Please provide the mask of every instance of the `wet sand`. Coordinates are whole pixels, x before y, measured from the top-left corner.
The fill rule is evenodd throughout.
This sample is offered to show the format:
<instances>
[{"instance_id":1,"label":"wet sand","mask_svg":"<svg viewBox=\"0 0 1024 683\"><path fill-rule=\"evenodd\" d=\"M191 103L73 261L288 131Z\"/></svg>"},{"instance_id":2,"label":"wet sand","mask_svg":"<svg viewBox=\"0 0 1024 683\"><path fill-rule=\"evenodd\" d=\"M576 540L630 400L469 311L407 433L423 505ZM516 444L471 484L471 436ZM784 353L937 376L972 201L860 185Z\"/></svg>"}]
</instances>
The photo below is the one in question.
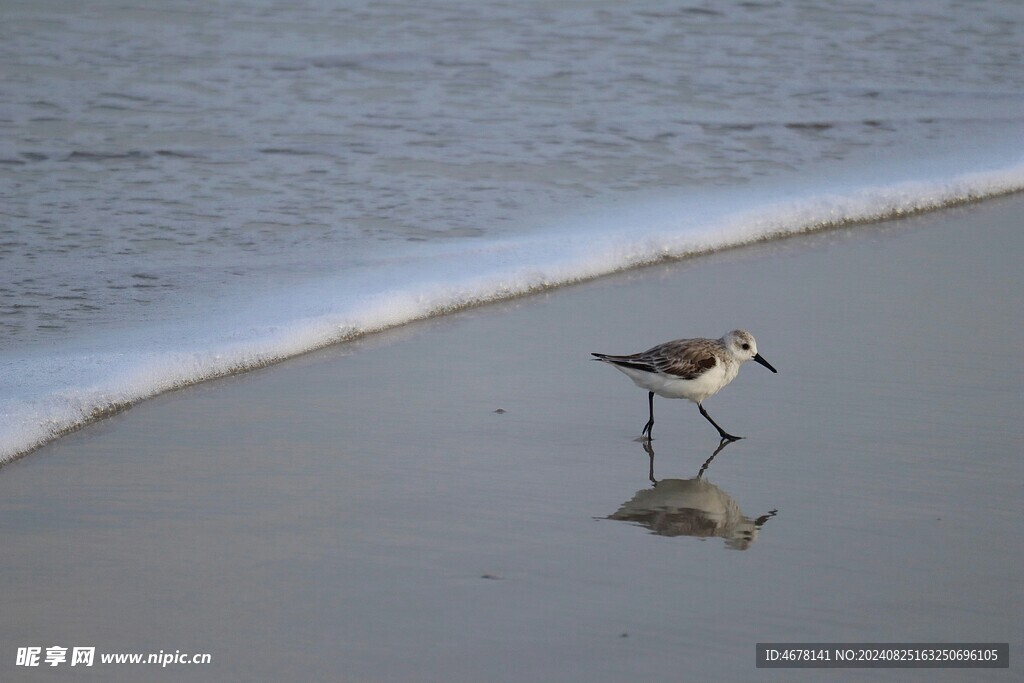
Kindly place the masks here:
<instances>
[{"instance_id":1,"label":"wet sand","mask_svg":"<svg viewBox=\"0 0 1024 683\"><path fill-rule=\"evenodd\" d=\"M256 372L165 395L75 433L1 469L0 680L151 680L530 681L727 680L1008 681L1018 679L1024 641L1022 559L1024 367L1021 269L1023 197L1016 196L893 222L801 237L640 271L413 325ZM589 361L589 352L628 353L680 336L717 336L738 326L750 330L779 375L748 363L733 384L704 404L723 428L747 437L716 454L718 435L689 402L656 399L653 459L636 439L646 419L646 395L615 369ZM816 671L755 669L755 643L764 642L1010 642L1011 669L875 669ZM209 652L210 665L15 666L18 646L95 647L98 653Z\"/></svg>"}]
</instances>

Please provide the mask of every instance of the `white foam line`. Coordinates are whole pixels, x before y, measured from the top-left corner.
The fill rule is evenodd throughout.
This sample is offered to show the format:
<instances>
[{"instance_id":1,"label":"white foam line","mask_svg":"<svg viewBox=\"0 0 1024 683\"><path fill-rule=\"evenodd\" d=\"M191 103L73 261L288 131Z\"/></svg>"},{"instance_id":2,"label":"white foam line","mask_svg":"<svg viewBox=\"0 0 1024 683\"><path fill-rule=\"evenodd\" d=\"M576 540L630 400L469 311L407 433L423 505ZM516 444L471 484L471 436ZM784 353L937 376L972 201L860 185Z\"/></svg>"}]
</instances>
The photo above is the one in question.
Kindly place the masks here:
<instances>
[{"instance_id":1,"label":"white foam line","mask_svg":"<svg viewBox=\"0 0 1024 683\"><path fill-rule=\"evenodd\" d=\"M654 203L603 216L601 225L473 246L438 260L440 267L401 289L383 289L368 298L351 296L340 300L335 311L284 321L254 332L252 340L212 342L207 349L142 353L131 359L114 352L123 370L86 386L64 388L4 407L0 429L0 465L82 426L161 393L270 364L330 345L418 320L584 280L668 259L675 259L787 236L862 222L875 222L1024 190L1024 163L1000 170L963 174L946 181L901 183L771 203L753 204L742 210L698 210L693 201ZM470 259L477 270L452 280L450 259ZM103 368L102 358L90 357L85 363Z\"/></svg>"}]
</instances>

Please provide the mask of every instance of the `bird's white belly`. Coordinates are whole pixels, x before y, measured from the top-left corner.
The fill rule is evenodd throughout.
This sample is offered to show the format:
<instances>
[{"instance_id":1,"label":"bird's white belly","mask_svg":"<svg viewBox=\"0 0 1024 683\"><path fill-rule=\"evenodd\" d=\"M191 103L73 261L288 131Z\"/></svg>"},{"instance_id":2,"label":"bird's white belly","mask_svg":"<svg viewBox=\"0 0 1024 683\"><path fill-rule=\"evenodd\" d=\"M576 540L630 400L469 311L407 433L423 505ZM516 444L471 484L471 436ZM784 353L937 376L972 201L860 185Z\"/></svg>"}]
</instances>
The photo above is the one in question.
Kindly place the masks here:
<instances>
[{"instance_id":1,"label":"bird's white belly","mask_svg":"<svg viewBox=\"0 0 1024 683\"><path fill-rule=\"evenodd\" d=\"M734 379L738 370L738 364L720 364L693 379L682 379L668 374L652 373L622 366L615 366L632 379L636 385L665 398L682 398L695 402L700 402L713 395Z\"/></svg>"}]
</instances>

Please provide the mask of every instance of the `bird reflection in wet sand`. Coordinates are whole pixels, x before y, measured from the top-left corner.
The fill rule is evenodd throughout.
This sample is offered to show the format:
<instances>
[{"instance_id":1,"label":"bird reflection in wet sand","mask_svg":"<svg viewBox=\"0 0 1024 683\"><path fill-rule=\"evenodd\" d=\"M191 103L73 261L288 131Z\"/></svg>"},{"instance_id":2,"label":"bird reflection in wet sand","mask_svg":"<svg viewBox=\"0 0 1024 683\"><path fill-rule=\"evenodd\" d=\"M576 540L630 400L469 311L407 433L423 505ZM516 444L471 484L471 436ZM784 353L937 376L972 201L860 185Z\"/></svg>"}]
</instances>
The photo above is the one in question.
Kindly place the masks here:
<instances>
[{"instance_id":1,"label":"bird reflection in wet sand","mask_svg":"<svg viewBox=\"0 0 1024 683\"><path fill-rule=\"evenodd\" d=\"M654 451L649 442L642 443L650 459L649 477L653 484L652 488L640 490L630 501L623 504L609 519L631 522L649 529L654 534L665 536L689 536L703 538L722 537L727 547L744 551L753 543L763 525L778 512L773 510L755 519L751 519L743 515L734 499L715 485L702 478L714 458L732 441L723 439L716 451L705 462L694 479L656 479L654 475Z\"/></svg>"}]
</instances>

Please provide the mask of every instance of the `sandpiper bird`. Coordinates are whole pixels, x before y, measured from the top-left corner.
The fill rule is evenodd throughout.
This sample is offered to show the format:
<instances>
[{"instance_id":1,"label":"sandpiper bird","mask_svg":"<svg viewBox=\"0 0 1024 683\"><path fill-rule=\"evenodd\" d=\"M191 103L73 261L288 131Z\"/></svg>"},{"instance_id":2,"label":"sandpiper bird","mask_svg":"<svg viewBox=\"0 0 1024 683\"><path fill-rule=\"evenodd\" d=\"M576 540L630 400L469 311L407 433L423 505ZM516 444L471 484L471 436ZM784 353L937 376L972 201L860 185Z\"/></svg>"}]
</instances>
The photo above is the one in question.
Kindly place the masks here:
<instances>
[{"instance_id":1,"label":"sandpiper bird","mask_svg":"<svg viewBox=\"0 0 1024 683\"><path fill-rule=\"evenodd\" d=\"M716 340L701 338L675 340L660 344L646 351L631 355L613 355L592 353L595 359L611 364L632 379L636 385L649 391L650 417L642 432L644 438L650 440L654 422L653 401L655 394L668 398L684 398L697 403L700 412L718 431L723 440L735 441L740 438L724 431L711 417L702 405L703 401L718 392L735 378L742 363L752 359L777 374L776 369L758 354L754 337L746 331L735 330Z\"/></svg>"}]
</instances>

